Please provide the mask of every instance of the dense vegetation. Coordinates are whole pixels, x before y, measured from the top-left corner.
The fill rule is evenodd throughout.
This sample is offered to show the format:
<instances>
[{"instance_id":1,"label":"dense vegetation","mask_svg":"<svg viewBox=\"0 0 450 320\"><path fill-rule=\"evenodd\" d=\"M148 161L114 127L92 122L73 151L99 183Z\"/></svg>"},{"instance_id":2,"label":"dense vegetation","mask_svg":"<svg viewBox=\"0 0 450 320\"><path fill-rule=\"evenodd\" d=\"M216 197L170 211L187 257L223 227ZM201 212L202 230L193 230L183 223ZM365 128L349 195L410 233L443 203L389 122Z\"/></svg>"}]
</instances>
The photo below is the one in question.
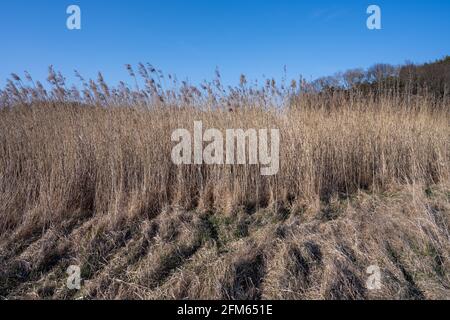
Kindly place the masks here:
<instances>
[{"instance_id":1,"label":"dense vegetation","mask_svg":"<svg viewBox=\"0 0 450 320\"><path fill-rule=\"evenodd\" d=\"M431 63L427 63L420 65L409 63L399 66L395 66L387 64L376 64L366 70L362 69L352 69L342 73L338 73L332 76L320 78L312 82L310 86L317 91L359 91L365 94L393 94L405 97L413 95L423 95L432 96L438 99L447 99L450 95L450 55L444 58Z\"/></svg>"},{"instance_id":2,"label":"dense vegetation","mask_svg":"<svg viewBox=\"0 0 450 320\"><path fill-rule=\"evenodd\" d=\"M108 86L100 73L96 81L80 78L83 88L68 87L63 76L50 67L47 87L25 74L25 80L15 73L0 95L0 298L120 298L143 299L165 298L216 299L374 299L378 298L429 299L450 297L450 142L447 58L434 64L396 68L378 65L366 71L350 71L339 77L320 79L315 82L266 80L265 84L249 83L243 75L238 87L224 88L218 72L215 79L197 87L156 70L153 66L140 64L136 73L131 66L127 66L134 85ZM209 128L278 128L281 134L280 169L278 175L264 177L256 165L174 165L170 159L172 130L179 128L190 128L197 119ZM80 265L84 282L79 292L66 288L66 268L71 265ZM365 286L367 268L376 264L382 271L382 289L370 290Z\"/></svg>"}]
</instances>

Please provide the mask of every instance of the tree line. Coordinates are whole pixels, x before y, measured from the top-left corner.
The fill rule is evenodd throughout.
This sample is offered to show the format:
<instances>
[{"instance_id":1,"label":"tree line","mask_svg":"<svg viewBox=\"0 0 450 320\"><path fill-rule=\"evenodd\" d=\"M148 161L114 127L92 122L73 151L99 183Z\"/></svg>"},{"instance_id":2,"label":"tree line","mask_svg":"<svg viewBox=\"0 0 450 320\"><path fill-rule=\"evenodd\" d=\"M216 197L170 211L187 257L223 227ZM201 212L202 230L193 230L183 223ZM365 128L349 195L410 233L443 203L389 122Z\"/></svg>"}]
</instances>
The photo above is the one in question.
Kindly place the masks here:
<instances>
[{"instance_id":1,"label":"tree line","mask_svg":"<svg viewBox=\"0 0 450 320\"><path fill-rule=\"evenodd\" d=\"M417 64L407 62L403 65L397 66L379 63L374 65L367 69L358 68L352 69L329 76L319 78L308 84L308 89L317 92L328 92L357 90L366 94L398 93L399 94L416 95L429 94L437 98L442 98L450 96L450 56L447 56L431 63Z\"/></svg>"}]
</instances>

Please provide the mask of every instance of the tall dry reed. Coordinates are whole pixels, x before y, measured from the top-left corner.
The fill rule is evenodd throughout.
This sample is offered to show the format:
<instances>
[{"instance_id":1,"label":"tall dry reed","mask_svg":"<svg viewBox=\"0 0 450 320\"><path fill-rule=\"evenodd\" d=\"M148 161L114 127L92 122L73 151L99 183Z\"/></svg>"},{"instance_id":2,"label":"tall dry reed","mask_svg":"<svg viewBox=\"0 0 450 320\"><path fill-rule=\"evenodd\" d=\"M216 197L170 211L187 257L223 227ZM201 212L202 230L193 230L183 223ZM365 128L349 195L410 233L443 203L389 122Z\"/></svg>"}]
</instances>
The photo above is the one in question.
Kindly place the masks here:
<instances>
[{"instance_id":1,"label":"tall dry reed","mask_svg":"<svg viewBox=\"0 0 450 320\"><path fill-rule=\"evenodd\" d=\"M430 184L449 183L450 135L448 111L430 108L425 98L417 102L418 108L389 99L342 99L331 105L329 96L323 101L306 97L287 109L266 109L259 107L238 108L231 112L227 109L202 110L197 108L181 108L164 107L144 108L88 106L69 103L45 102L0 109L0 234L17 229L30 233L63 221L67 216L80 211L109 215L115 224L130 215L153 215L165 206L174 204L189 208L200 206L211 210L226 211L236 206L261 207L279 201L291 204L309 198L329 199L332 195L349 195L360 189L372 191L384 190L399 184ZM280 170L276 176L261 176L259 168L253 165L197 165L175 166L171 160L171 132L178 128L192 129L194 121L202 120L204 128L230 129L275 128L280 130ZM312 102L307 99L314 99L314 107L309 106Z\"/></svg>"}]
</instances>

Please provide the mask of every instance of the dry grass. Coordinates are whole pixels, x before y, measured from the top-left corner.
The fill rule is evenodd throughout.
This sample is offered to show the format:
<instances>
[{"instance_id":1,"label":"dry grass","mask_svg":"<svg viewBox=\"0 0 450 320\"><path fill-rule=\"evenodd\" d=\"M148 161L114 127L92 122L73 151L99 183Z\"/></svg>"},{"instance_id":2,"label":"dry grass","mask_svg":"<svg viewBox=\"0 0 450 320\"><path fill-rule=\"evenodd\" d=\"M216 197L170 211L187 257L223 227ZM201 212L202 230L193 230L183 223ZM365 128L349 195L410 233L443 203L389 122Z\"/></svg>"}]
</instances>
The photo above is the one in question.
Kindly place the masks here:
<instances>
[{"instance_id":1,"label":"dry grass","mask_svg":"<svg viewBox=\"0 0 450 320\"><path fill-rule=\"evenodd\" d=\"M450 138L448 105L438 109L423 97L408 101L391 98L325 97L305 95L302 99L293 100L288 110L250 106L232 109L188 107L156 104L153 108L88 106L77 103L50 101L18 105L0 110L0 296L14 298L149 298L299 299L450 298L449 260L450 190L449 178ZM280 170L276 176L262 177L257 166L175 166L170 159L172 130L179 128L191 128L195 120L202 120L204 128L279 128L281 133ZM80 293L65 289L65 268L72 264L80 265L85 283ZM383 290L369 291L365 288L366 267L377 263L383 271Z\"/></svg>"}]
</instances>

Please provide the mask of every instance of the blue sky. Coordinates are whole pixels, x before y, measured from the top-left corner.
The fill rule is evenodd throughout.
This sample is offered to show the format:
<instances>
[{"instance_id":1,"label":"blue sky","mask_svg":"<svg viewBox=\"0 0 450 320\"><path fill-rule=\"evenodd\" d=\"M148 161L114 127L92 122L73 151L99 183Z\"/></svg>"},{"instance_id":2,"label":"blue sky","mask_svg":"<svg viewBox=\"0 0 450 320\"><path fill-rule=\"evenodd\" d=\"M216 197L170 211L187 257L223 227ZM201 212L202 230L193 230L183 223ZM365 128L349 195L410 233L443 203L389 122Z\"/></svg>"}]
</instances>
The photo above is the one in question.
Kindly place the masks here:
<instances>
[{"instance_id":1,"label":"blue sky","mask_svg":"<svg viewBox=\"0 0 450 320\"><path fill-rule=\"evenodd\" d=\"M48 65L52 64L72 81L74 68L86 77L93 77L101 70L107 80L114 83L120 80L129 80L123 65L127 63L149 62L168 73L176 73L179 79L189 79L194 83L213 78L216 65L221 71L224 81L229 84L237 83L242 72L250 79L261 79L263 75L281 77L285 64L290 78L297 78L300 74L309 79L354 67L367 67L376 62L399 64L406 61L425 62L450 54L450 1L439 0L335 1L325 0L311 1L289 0L130 0L126 1L112 0L2 0L0 8L0 32L2 43L0 54L0 83L2 87L11 72L20 73L27 69L35 79L45 79ZM82 30L72 32L66 28L66 8L72 4L80 5L82 12ZM366 9L371 4L378 4L382 11L382 30L371 31L366 28Z\"/></svg>"}]
</instances>

